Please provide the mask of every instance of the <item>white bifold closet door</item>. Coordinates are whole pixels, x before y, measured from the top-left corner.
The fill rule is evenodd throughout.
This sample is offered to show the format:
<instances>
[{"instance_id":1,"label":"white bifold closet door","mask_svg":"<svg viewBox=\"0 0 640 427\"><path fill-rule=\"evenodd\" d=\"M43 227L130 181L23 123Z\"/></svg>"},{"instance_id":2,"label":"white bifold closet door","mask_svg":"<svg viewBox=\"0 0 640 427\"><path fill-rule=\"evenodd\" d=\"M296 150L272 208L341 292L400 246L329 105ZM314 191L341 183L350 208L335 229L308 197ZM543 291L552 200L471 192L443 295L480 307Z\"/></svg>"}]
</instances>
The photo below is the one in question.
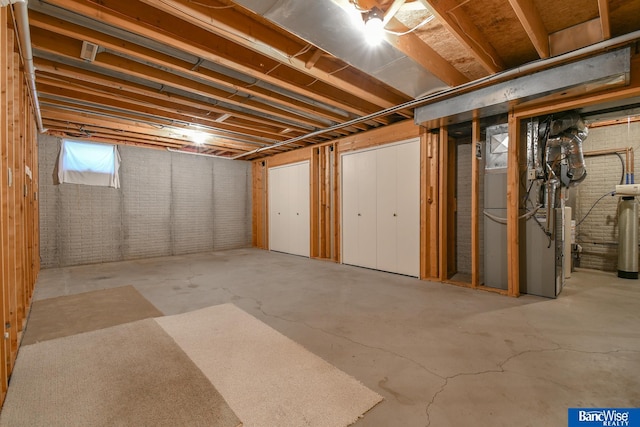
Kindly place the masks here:
<instances>
[{"instance_id":1,"label":"white bifold closet door","mask_svg":"<svg viewBox=\"0 0 640 427\"><path fill-rule=\"evenodd\" d=\"M270 250L310 257L310 204L309 181L309 161L273 168L269 168L268 177L269 217L269 246Z\"/></svg>"},{"instance_id":2,"label":"white bifold closet door","mask_svg":"<svg viewBox=\"0 0 640 427\"><path fill-rule=\"evenodd\" d=\"M376 149L345 154L342 158L342 263L355 265L413 276L419 276L420 196L420 149L418 139Z\"/></svg>"},{"instance_id":3,"label":"white bifold closet door","mask_svg":"<svg viewBox=\"0 0 640 427\"><path fill-rule=\"evenodd\" d=\"M376 234L371 232L376 228L376 193L375 185L370 185L376 182L376 151L367 151L354 155L343 155L343 220L342 224L343 240L343 263L372 268L377 268L376 257Z\"/></svg>"}]
</instances>

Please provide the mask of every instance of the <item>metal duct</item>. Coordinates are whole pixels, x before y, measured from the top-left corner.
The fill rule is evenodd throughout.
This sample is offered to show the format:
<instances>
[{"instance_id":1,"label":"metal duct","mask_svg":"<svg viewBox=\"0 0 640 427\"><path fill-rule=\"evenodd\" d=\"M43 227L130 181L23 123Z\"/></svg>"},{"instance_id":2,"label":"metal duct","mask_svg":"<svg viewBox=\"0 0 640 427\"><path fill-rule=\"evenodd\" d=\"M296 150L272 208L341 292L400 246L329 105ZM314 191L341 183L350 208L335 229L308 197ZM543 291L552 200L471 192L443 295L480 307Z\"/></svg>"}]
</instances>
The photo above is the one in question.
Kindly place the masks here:
<instances>
[{"instance_id":1,"label":"metal duct","mask_svg":"<svg viewBox=\"0 0 640 427\"><path fill-rule=\"evenodd\" d=\"M386 42L374 47L369 46L362 31L354 25L350 17L339 5L329 0L235 0L236 3L267 19L312 44L413 98L429 93L446 89L448 85L436 77L406 55Z\"/></svg>"},{"instance_id":2,"label":"metal duct","mask_svg":"<svg viewBox=\"0 0 640 427\"><path fill-rule=\"evenodd\" d=\"M443 118L449 118L448 123L459 123L471 120L475 111L482 117L506 113L517 104L570 88L585 87L591 90L601 89L607 86L617 86L629 84L631 63L631 51L629 46L621 49L552 68L463 94L459 96L432 103L416 109L415 116L415 123L419 124ZM558 60L554 58L546 61Z\"/></svg>"},{"instance_id":3,"label":"metal duct","mask_svg":"<svg viewBox=\"0 0 640 427\"><path fill-rule=\"evenodd\" d=\"M546 143L547 148L546 153L546 160L553 170L556 176L558 176L565 186L575 186L584 180L587 176L582 145L588 134L588 130L585 124L579 115L575 112L571 112L555 120L551 123L550 136ZM566 159L566 171L562 174L562 167L560 159Z\"/></svg>"}]
</instances>

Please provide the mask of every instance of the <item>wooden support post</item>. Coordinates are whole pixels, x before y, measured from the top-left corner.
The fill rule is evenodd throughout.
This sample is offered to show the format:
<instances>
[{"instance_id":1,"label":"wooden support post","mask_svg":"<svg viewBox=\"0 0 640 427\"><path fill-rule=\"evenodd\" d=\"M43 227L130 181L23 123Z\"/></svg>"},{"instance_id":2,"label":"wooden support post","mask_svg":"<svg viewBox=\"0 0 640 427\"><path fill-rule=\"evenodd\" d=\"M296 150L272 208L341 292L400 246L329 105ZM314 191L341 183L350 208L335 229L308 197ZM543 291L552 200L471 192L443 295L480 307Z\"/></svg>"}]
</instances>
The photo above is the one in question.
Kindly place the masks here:
<instances>
[{"instance_id":1,"label":"wooden support post","mask_svg":"<svg viewBox=\"0 0 640 427\"><path fill-rule=\"evenodd\" d=\"M478 144L481 144L480 137L480 122L477 116L472 120L471 169L471 284L473 288L477 288L480 283L480 259L479 255L480 251L479 242L479 222L480 218L479 205L479 192L480 188L479 183L480 174L479 165L480 161L477 155L477 150Z\"/></svg>"},{"instance_id":2,"label":"wooden support post","mask_svg":"<svg viewBox=\"0 0 640 427\"><path fill-rule=\"evenodd\" d=\"M20 67L20 57L16 46L17 41L7 8L0 8L0 201L0 321L3 326L0 341L0 405L6 395L8 383L17 355L20 333L23 329L32 298L34 285L40 268L39 253L39 214L36 196L38 189L38 169L36 124L23 72Z\"/></svg>"},{"instance_id":3,"label":"wooden support post","mask_svg":"<svg viewBox=\"0 0 640 427\"><path fill-rule=\"evenodd\" d=\"M333 246L334 259L337 263L342 261L341 254L341 209L342 204L341 195L341 170L340 147L338 144L333 144L333 184L332 193L334 210L333 208L334 215L333 222L333 236L334 248Z\"/></svg>"},{"instance_id":4,"label":"wooden support post","mask_svg":"<svg viewBox=\"0 0 640 427\"><path fill-rule=\"evenodd\" d=\"M457 245L457 197L456 193L457 179L456 175L457 169L457 142L453 137L447 137L447 153L446 198L446 207L447 227L445 240L447 247L447 267L445 280L454 276L457 271L456 257Z\"/></svg>"},{"instance_id":5,"label":"wooden support post","mask_svg":"<svg viewBox=\"0 0 640 427\"><path fill-rule=\"evenodd\" d=\"M429 207L431 204L431 199L429 195L430 183L428 171L429 167L429 135L426 128L422 127L420 131L420 279L427 279L430 275L429 226Z\"/></svg>"},{"instance_id":6,"label":"wooden support post","mask_svg":"<svg viewBox=\"0 0 640 427\"><path fill-rule=\"evenodd\" d=\"M436 279L440 278L439 261L440 255L439 246L440 226L439 205L440 207L439 184L439 135L435 133L428 133L427 155L428 159L428 178L427 182L428 188L428 232L429 278Z\"/></svg>"},{"instance_id":7,"label":"wooden support post","mask_svg":"<svg viewBox=\"0 0 640 427\"><path fill-rule=\"evenodd\" d=\"M17 106L15 100L16 85L19 84L19 79L15 72L16 68L14 64L16 57L13 52L8 52L7 78L7 110L8 117L7 124L8 128L7 153L7 171L11 175L8 184L8 196L7 200L8 218L8 279L6 283L9 288L9 328L10 356L8 374L11 375L12 369L17 356L18 344L17 327L18 323L17 292L17 242L16 219L16 190L17 172L15 167L16 141L16 112ZM9 33L10 46L14 46L14 33Z\"/></svg>"},{"instance_id":8,"label":"wooden support post","mask_svg":"<svg viewBox=\"0 0 640 427\"><path fill-rule=\"evenodd\" d=\"M519 153L520 121L512 112L509 116L508 129L509 136L508 151L507 182L507 257L508 273L507 271L508 285L507 292L509 296L519 297L520 282L519 247L519 178L520 174L519 169Z\"/></svg>"},{"instance_id":9,"label":"wooden support post","mask_svg":"<svg viewBox=\"0 0 640 427\"><path fill-rule=\"evenodd\" d=\"M321 180L320 176L321 172L320 167L320 148L311 148L311 158L309 164L309 168L310 180L309 178L310 189L309 193L310 197L310 240L310 249L309 253L311 258L318 258L320 253L320 190Z\"/></svg>"},{"instance_id":10,"label":"wooden support post","mask_svg":"<svg viewBox=\"0 0 640 427\"><path fill-rule=\"evenodd\" d=\"M7 124L8 120L7 103L8 76L7 69L7 60L14 47L9 45L8 15L7 8L3 7L0 10L0 103L2 107L0 115L0 285L1 283L0 294L1 303L0 310L2 326L0 337L0 400L4 401L7 392L10 361L10 350L9 341L2 336L6 331L5 325L10 321L9 310L8 258L9 249L7 240L8 224L8 206L7 202L8 192L7 154L8 138Z\"/></svg>"},{"instance_id":11,"label":"wooden support post","mask_svg":"<svg viewBox=\"0 0 640 427\"><path fill-rule=\"evenodd\" d=\"M330 160L331 146L325 146L320 149L320 215L320 258L327 259L331 259L331 209L332 205L331 200L331 176L332 170Z\"/></svg>"},{"instance_id":12,"label":"wooden support post","mask_svg":"<svg viewBox=\"0 0 640 427\"><path fill-rule=\"evenodd\" d=\"M24 184L25 180L24 167L24 138L23 129L24 117L23 92L24 86L22 77L20 73L20 58L18 53L14 53L13 65L14 69L14 112L13 116L14 124L14 159L13 163L14 175L15 249L15 268L16 304L16 322L15 326L16 334L16 358L19 343L17 334L22 331L23 321L26 315L24 277L24 223L23 219L24 213Z\"/></svg>"},{"instance_id":13,"label":"wooden support post","mask_svg":"<svg viewBox=\"0 0 640 427\"><path fill-rule=\"evenodd\" d=\"M448 191L449 151L448 131L445 126L441 126L439 136L439 148L438 199L438 216L439 220L438 253L439 254L438 277L441 281L448 279L448 244L447 240L449 228L448 207L448 201L449 189Z\"/></svg>"},{"instance_id":14,"label":"wooden support post","mask_svg":"<svg viewBox=\"0 0 640 427\"><path fill-rule=\"evenodd\" d=\"M267 225L266 220L266 168L263 161L254 161L252 167L253 190L252 193L252 243L254 247L262 249L268 249L266 242L266 229Z\"/></svg>"}]
</instances>

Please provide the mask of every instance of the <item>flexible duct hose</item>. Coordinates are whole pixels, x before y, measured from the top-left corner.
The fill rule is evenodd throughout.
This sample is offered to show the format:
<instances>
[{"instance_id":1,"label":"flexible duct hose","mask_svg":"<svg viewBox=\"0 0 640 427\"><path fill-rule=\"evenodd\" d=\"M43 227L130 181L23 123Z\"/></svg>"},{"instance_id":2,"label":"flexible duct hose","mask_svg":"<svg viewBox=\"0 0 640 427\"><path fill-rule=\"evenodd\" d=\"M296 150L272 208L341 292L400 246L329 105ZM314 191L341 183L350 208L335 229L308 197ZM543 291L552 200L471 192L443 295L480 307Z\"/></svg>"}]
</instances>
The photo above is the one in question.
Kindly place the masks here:
<instances>
[{"instance_id":1,"label":"flexible duct hose","mask_svg":"<svg viewBox=\"0 0 640 427\"><path fill-rule=\"evenodd\" d=\"M569 186L575 186L584 180L587 176L582 145L588 134L588 130L584 122L577 113L572 112L552 122L549 138L546 144L546 160L547 164L551 164L551 169L554 170L556 176L560 176L560 171L555 167L559 163L559 159L566 158L568 169L566 175L569 180Z\"/></svg>"}]
</instances>

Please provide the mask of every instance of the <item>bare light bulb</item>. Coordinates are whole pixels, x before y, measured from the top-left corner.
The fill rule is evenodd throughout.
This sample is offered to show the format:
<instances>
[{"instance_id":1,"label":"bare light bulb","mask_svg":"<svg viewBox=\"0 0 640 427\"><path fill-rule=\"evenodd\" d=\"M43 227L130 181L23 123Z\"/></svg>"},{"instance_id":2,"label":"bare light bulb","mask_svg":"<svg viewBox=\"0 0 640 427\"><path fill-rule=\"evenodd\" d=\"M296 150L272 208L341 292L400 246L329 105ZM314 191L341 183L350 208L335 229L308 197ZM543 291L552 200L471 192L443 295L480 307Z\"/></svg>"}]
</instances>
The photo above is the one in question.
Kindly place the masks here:
<instances>
[{"instance_id":1,"label":"bare light bulb","mask_svg":"<svg viewBox=\"0 0 640 427\"><path fill-rule=\"evenodd\" d=\"M365 25L364 29L367 42L373 46L377 45L383 40L384 36L384 26L381 12L377 8L373 8L365 17Z\"/></svg>"}]
</instances>

